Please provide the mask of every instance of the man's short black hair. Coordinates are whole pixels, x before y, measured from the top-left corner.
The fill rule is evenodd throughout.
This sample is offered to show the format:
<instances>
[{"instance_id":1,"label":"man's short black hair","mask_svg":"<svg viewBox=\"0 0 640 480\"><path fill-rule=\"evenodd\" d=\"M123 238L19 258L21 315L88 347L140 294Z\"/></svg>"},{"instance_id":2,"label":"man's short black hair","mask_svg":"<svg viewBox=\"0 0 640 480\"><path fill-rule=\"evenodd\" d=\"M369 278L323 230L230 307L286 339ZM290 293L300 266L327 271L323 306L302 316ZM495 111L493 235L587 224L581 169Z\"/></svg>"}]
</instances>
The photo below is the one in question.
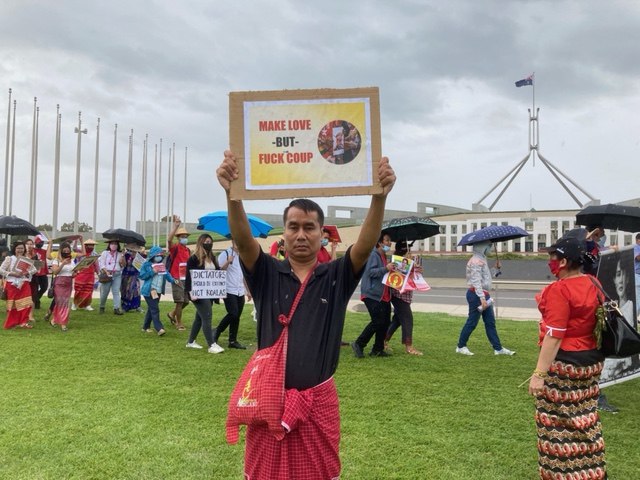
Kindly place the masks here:
<instances>
[{"instance_id":1,"label":"man's short black hair","mask_svg":"<svg viewBox=\"0 0 640 480\"><path fill-rule=\"evenodd\" d=\"M637 233L635 238L636 240L640 239L640 233Z\"/></svg>"},{"instance_id":2,"label":"man's short black hair","mask_svg":"<svg viewBox=\"0 0 640 480\"><path fill-rule=\"evenodd\" d=\"M321 207L315 202L311 200L307 199L295 199L290 202L289 206L285 208L283 216L283 224L286 226L287 215L290 208L294 207L299 209L305 212L305 213L316 212L320 227L324 226L324 214Z\"/></svg>"}]
</instances>

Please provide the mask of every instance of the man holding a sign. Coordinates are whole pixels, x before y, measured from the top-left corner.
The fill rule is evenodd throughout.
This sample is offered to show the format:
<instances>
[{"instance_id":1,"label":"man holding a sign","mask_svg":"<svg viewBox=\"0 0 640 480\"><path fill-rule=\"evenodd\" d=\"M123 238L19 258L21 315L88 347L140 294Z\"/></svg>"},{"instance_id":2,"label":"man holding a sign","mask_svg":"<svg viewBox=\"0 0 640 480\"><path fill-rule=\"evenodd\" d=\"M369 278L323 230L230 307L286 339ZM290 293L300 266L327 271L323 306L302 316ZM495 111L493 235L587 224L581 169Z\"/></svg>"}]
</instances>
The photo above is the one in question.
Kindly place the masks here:
<instances>
[{"instance_id":1,"label":"man holding a sign","mask_svg":"<svg viewBox=\"0 0 640 480\"><path fill-rule=\"evenodd\" d=\"M303 199L293 200L284 212L284 236L287 259L280 261L263 252L258 242L253 238L241 199L232 198L231 185L241 181L237 160L232 152L228 151L217 172L218 180L226 192L231 233L237 246L248 287L253 294L257 312L258 350L269 347L275 343L283 329L277 317L288 314L303 280L308 279L304 292L289 325L282 427L283 440L277 440L263 424L251 424L247 426L245 460L245 477L253 479L281 478L312 479L338 478L340 471L339 447L340 427L337 392L332 378L337 366L347 303L358 284L366 262L380 232L387 196L397 180L387 158L380 159L375 177L379 193L372 195L370 208L357 240L340 259L322 265L317 262L317 254L320 249L324 216L321 208L313 201ZM264 403L264 397L256 400Z\"/></svg>"}]
</instances>

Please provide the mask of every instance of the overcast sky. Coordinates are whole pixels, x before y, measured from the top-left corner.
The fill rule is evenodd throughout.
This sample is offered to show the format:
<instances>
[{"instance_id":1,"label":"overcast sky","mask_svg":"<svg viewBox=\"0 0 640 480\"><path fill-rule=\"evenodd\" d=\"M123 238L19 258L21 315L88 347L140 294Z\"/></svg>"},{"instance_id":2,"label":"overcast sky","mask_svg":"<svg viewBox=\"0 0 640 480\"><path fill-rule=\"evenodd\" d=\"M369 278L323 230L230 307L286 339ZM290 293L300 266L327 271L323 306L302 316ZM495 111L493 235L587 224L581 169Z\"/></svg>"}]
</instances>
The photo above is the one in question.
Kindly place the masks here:
<instances>
[{"instance_id":1,"label":"overcast sky","mask_svg":"<svg viewBox=\"0 0 640 480\"><path fill-rule=\"evenodd\" d=\"M225 208L224 195L215 178L215 169L228 145L228 95L229 91L376 86L380 87L383 153L389 156L399 179L388 200L388 208L414 210L420 201L470 208L528 153L528 110L532 105L532 87L515 88L514 82L535 72L535 101L540 110L540 153L603 204L640 197L640 3L633 1L417 1L338 1L304 2L279 0L240 2L194 1L51 1L3 0L0 18L0 176L3 180L8 89L12 88L18 107L13 213L27 218L31 149L33 97L38 97L40 112L37 223L51 222L56 103L63 115L61 201L59 224L73 219L78 110L89 133L82 138L82 200L79 219L91 224L97 117L101 118L98 231L108 229L114 124L118 123L116 227L125 225L128 132L134 129L134 175L132 221L140 218L142 142L148 132L152 159L154 145L163 137L165 169L170 145L177 144L175 212L183 214L184 147L188 147L187 221L207 212ZM577 208L576 204L539 161L528 163L496 206L495 210ZM320 205L368 206L368 197L319 198ZM249 212L278 212L286 202L246 202ZM148 218L154 207L149 195ZM491 204L497 192L482 203ZM589 200L578 191L580 202Z\"/></svg>"}]
</instances>

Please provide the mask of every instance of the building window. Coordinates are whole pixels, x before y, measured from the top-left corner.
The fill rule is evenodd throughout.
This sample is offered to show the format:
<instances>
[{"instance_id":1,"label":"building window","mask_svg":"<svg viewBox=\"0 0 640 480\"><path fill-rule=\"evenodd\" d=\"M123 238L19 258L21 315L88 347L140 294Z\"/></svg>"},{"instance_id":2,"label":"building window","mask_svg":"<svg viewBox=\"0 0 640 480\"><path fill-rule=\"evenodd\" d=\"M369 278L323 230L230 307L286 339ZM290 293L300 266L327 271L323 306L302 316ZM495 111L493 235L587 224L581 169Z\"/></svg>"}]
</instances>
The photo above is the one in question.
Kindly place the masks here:
<instances>
[{"instance_id":1,"label":"building window","mask_svg":"<svg viewBox=\"0 0 640 480\"><path fill-rule=\"evenodd\" d=\"M453 235L457 234L457 225L451 225L451 234Z\"/></svg>"},{"instance_id":2,"label":"building window","mask_svg":"<svg viewBox=\"0 0 640 480\"><path fill-rule=\"evenodd\" d=\"M625 235L624 238L624 246L627 246L632 244L632 235Z\"/></svg>"},{"instance_id":3,"label":"building window","mask_svg":"<svg viewBox=\"0 0 640 480\"><path fill-rule=\"evenodd\" d=\"M486 227L487 226L487 222L482 222L480 225L480 227L481 229Z\"/></svg>"},{"instance_id":4,"label":"building window","mask_svg":"<svg viewBox=\"0 0 640 480\"><path fill-rule=\"evenodd\" d=\"M457 249L457 238L456 236L452 236L451 239L451 251L456 251Z\"/></svg>"},{"instance_id":5,"label":"building window","mask_svg":"<svg viewBox=\"0 0 640 480\"><path fill-rule=\"evenodd\" d=\"M534 229L534 222L531 220L525 220L525 230L528 232L532 232Z\"/></svg>"},{"instance_id":6,"label":"building window","mask_svg":"<svg viewBox=\"0 0 640 480\"><path fill-rule=\"evenodd\" d=\"M500 224L503 226L507 226L510 224L506 221L504 221Z\"/></svg>"},{"instance_id":7,"label":"building window","mask_svg":"<svg viewBox=\"0 0 640 480\"><path fill-rule=\"evenodd\" d=\"M467 225L465 224L464 223L461 227L461 232L463 235L467 233Z\"/></svg>"},{"instance_id":8,"label":"building window","mask_svg":"<svg viewBox=\"0 0 640 480\"><path fill-rule=\"evenodd\" d=\"M525 241L525 252L533 252L533 241L529 240Z\"/></svg>"},{"instance_id":9,"label":"building window","mask_svg":"<svg viewBox=\"0 0 640 480\"><path fill-rule=\"evenodd\" d=\"M568 221L563 221L562 224L562 233L563 235L568 231L570 230L570 222Z\"/></svg>"},{"instance_id":10,"label":"building window","mask_svg":"<svg viewBox=\"0 0 640 480\"><path fill-rule=\"evenodd\" d=\"M538 248L539 250L547 246L546 241L546 234L538 234Z\"/></svg>"},{"instance_id":11,"label":"building window","mask_svg":"<svg viewBox=\"0 0 640 480\"><path fill-rule=\"evenodd\" d=\"M440 225L440 234L445 235L446 233L446 225Z\"/></svg>"},{"instance_id":12,"label":"building window","mask_svg":"<svg viewBox=\"0 0 640 480\"><path fill-rule=\"evenodd\" d=\"M496 222L491 222L491 226L496 226L499 224Z\"/></svg>"},{"instance_id":13,"label":"building window","mask_svg":"<svg viewBox=\"0 0 640 480\"><path fill-rule=\"evenodd\" d=\"M440 237L440 251L442 252L446 251L446 237Z\"/></svg>"},{"instance_id":14,"label":"building window","mask_svg":"<svg viewBox=\"0 0 640 480\"><path fill-rule=\"evenodd\" d=\"M513 246L513 251L516 252L521 252L521 242L519 241L514 241Z\"/></svg>"},{"instance_id":15,"label":"building window","mask_svg":"<svg viewBox=\"0 0 640 480\"><path fill-rule=\"evenodd\" d=\"M477 223L472 223L471 226L471 231L476 231L477 229Z\"/></svg>"}]
</instances>

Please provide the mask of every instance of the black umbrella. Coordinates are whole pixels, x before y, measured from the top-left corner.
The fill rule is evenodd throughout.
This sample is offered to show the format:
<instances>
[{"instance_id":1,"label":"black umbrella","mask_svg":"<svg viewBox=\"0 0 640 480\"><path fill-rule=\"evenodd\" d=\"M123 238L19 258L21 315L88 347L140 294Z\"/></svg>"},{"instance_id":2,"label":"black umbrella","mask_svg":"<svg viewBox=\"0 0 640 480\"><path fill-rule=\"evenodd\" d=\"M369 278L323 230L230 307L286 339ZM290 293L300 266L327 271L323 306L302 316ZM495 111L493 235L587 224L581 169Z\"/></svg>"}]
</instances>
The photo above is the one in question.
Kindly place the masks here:
<instances>
[{"instance_id":1,"label":"black umbrella","mask_svg":"<svg viewBox=\"0 0 640 480\"><path fill-rule=\"evenodd\" d=\"M39 235L40 231L33 225L27 221L13 215L7 216L2 215L0 218L0 233L12 235Z\"/></svg>"},{"instance_id":2,"label":"black umbrella","mask_svg":"<svg viewBox=\"0 0 640 480\"><path fill-rule=\"evenodd\" d=\"M146 242L145 238L141 235L131 230L119 228L110 229L102 233L102 235L105 239L110 240L116 240L120 241L124 243L132 243L140 246L144 246Z\"/></svg>"},{"instance_id":3,"label":"black umbrella","mask_svg":"<svg viewBox=\"0 0 640 480\"><path fill-rule=\"evenodd\" d=\"M436 235L440 233L440 226L434 221L427 217L407 216L409 217L396 218L382 224L382 234L388 234L393 242L402 241L400 240L412 241L424 239Z\"/></svg>"},{"instance_id":4,"label":"black umbrella","mask_svg":"<svg viewBox=\"0 0 640 480\"><path fill-rule=\"evenodd\" d=\"M640 207L626 206L615 204L607 204L603 205L598 205L588 206L576 214L576 223L580 225L591 226L600 226L606 229L619 230L627 232L633 232L640 231Z\"/></svg>"}]
</instances>

